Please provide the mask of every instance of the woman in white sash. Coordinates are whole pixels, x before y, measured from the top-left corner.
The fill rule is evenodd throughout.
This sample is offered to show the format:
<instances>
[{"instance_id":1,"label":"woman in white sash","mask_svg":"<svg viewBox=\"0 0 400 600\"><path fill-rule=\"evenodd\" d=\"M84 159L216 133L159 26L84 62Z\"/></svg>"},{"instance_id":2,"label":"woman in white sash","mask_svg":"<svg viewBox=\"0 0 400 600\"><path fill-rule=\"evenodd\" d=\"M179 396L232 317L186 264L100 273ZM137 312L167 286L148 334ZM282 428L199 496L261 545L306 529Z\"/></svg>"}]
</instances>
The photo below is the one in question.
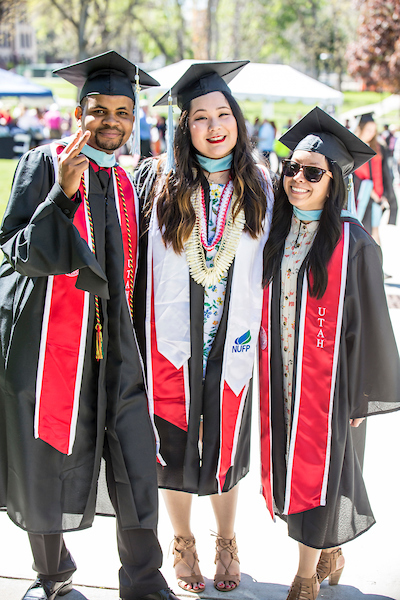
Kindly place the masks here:
<instances>
[{"instance_id":1,"label":"woman in white sash","mask_svg":"<svg viewBox=\"0 0 400 600\"><path fill-rule=\"evenodd\" d=\"M234 531L238 484L249 468L250 404L251 378L262 307L262 252L268 233L273 200L268 170L254 161L242 114L227 85L248 61L236 61L227 63L195 63L157 104L177 103L182 111L174 140L175 168L164 158L146 161L135 175L138 191L150 218L147 238L146 363L150 409L159 437L159 481L175 533L174 545L175 565L178 584L185 590L200 592L204 589L204 580L199 569L195 543L190 523L192 494L210 495L217 523L215 588L221 591L230 591L240 583L240 570ZM139 301L137 311L138 327L142 318Z\"/></svg>"},{"instance_id":2,"label":"woman in white sash","mask_svg":"<svg viewBox=\"0 0 400 600\"><path fill-rule=\"evenodd\" d=\"M368 530L375 522L365 489L353 434L366 416L400 409L400 378L399 359L388 312L383 283L380 249L357 220L344 208L346 201L345 178L374 154L369 147L322 110L315 108L287 132L280 140L293 151L292 158L283 162L282 178L277 191L270 235L264 254L264 294L260 349L261 443L263 491L269 510L287 522L289 536L299 542L299 566L287 599L314 600L318 595L321 582L328 577L331 585L337 584L344 566L344 558L340 546Z\"/></svg>"}]
</instances>

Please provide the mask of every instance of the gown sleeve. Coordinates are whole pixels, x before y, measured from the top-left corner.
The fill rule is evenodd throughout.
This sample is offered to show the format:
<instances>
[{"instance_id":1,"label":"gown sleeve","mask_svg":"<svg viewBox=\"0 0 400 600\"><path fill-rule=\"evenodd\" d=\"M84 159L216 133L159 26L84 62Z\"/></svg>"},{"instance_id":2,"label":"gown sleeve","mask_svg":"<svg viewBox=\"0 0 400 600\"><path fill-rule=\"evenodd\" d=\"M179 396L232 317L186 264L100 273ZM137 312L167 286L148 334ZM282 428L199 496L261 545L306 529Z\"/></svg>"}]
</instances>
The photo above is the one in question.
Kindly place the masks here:
<instances>
[{"instance_id":1,"label":"gown sleeve","mask_svg":"<svg viewBox=\"0 0 400 600\"><path fill-rule=\"evenodd\" d=\"M399 356L389 314L383 282L380 248L370 239L362 244L349 262L344 321L348 388L350 407L350 418L359 418L375 414L389 412L400 409L400 367ZM360 230L366 238L366 233Z\"/></svg>"},{"instance_id":2,"label":"gown sleeve","mask_svg":"<svg viewBox=\"0 0 400 600\"><path fill-rule=\"evenodd\" d=\"M76 286L103 296L108 295L105 275L87 244L81 237L72 220L80 202L72 201L66 196L58 183L54 181L54 172L51 155L46 155L42 150L36 149L25 154L19 163L15 174L10 197L4 216L0 232L0 246L8 262L15 271L29 277L36 277L69 273L77 269L81 270Z\"/></svg>"}]
</instances>

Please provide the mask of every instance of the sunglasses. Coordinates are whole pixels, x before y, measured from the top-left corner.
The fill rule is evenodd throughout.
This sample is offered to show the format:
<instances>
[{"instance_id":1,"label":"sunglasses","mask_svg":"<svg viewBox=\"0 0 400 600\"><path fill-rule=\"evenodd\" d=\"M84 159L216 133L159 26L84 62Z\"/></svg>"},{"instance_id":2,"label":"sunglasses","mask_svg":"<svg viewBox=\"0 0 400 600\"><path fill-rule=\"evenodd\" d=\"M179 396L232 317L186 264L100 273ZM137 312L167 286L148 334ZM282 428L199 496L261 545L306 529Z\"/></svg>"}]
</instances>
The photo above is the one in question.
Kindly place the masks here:
<instances>
[{"instance_id":1,"label":"sunglasses","mask_svg":"<svg viewBox=\"0 0 400 600\"><path fill-rule=\"evenodd\" d=\"M282 175L289 177L293 177L302 170L304 176L307 181L314 183L319 182L322 178L326 172L331 178L331 174L327 170L323 169L313 166L305 166L293 161L289 160L282 160Z\"/></svg>"}]
</instances>

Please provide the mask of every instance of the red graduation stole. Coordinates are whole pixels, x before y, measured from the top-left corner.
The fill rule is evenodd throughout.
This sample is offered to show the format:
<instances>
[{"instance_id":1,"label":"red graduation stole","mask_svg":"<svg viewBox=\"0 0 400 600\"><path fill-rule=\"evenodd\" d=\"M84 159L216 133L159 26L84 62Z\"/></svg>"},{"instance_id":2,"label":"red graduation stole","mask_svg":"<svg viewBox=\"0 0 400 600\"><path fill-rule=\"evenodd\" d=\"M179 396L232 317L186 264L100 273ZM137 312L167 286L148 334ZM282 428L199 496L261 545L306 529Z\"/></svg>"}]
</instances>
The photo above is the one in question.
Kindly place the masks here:
<instances>
[{"instance_id":1,"label":"red graduation stole","mask_svg":"<svg viewBox=\"0 0 400 600\"><path fill-rule=\"evenodd\" d=\"M147 367L150 412L185 431L188 431L188 424L190 400L189 377L188 365L187 361L181 368L176 369L174 365L158 351L157 346L156 327L154 315L154 295L151 294L151 317L149 325L150 334L148 344ZM243 387L238 396L232 390L227 383L223 380L220 392L220 409L221 413L220 432L220 450L216 476L219 490L222 491L228 470L233 463L237 446L237 441L247 392L248 384ZM164 464L162 456L158 455L158 461Z\"/></svg>"},{"instance_id":2,"label":"red graduation stole","mask_svg":"<svg viewBox=\"0 0 400 600\"><path fill-rule=\"evenodd\" d=\"M75 437L84 362L87 343L91 344L93 332L88 331L90 293L74 287L79 270L68 274L49 276L44 307L36 386L35 437L44 441L64 454L71 454ZM123 169L117 165L114 175L117 181L116 206L121 227L124 255L124 278L128 306L130 301L137 262L137 244L138 240L135 204L132 200L136 198L131 181ZM87 203L83 199L74 216L73 223L82 238L93 251L94 240L91 234L91 218ZM88 170L85 174L86 183L81 182L80 189L81 197L85 198L85 188L89 190L88 181ZM58 155L63 150L64 146L57 146L56 151ZM73 306L73 310L67 311L69 306ZM97 171L97 165L90 163Z\"/></svg>"},{"instance_id":3,"label":"red graduation stole","mask_svg":"<svg viewBox=\"0 0 400 600\"><path fill-rule=\"evenodd\" d=\"M150 335L147 337L151 339L147 343L148 347L147 366L149 394L149 402L151 399L152 407L151 412L170 423L185 431L188 430L189 403L190 401L188 362L178 369L165 357L158 351L157 344L154 304L154 293L152 288L151 301Z\"/></svg>"},{"instance_id":4,"label":"red graduation stole","mask_svg":"<svg viewBox=\"0 0 400 600\"><path fill-rule=\"evenodd\" d=\"M320 300L309 295L306 273L303 281L297 351L296 379L290 445L287 467L284 514L294 514L325 505L331 452L331 426L346 282L349 244L349 223L344 222L341 237L328 264L328 287ZM271 306L272 282L264 291L262 324L259 348L262 490L269 511L273 518L272 459L271 399L270 380L271 324Z\"/></svg>"},{"instance_id":5,"label":"red graduation stole","mask_svg":"<svg viewBox=\"0 0 400 600\"><path fill-rule=\"evenodd\" d=\"M165 357L158 351L154 310L154 295L152 291L151 296L151 317L147 325L147 367L149 408L151 416L156 415L184 431L188 431L188 424L190 400L189 370L187 361L178 369ZM222 380L220 391L220 411L221 415L220 428L220 444L219 457L216 475L219 492L223 489L227 473L234 461L244 405L248 388L248 382L237 396L226 382ZM162 447L156 458L161 464L165 464L162 458ZM159 442L158 435L156 435L157 445Z\"/></svg>"}]
</instances>

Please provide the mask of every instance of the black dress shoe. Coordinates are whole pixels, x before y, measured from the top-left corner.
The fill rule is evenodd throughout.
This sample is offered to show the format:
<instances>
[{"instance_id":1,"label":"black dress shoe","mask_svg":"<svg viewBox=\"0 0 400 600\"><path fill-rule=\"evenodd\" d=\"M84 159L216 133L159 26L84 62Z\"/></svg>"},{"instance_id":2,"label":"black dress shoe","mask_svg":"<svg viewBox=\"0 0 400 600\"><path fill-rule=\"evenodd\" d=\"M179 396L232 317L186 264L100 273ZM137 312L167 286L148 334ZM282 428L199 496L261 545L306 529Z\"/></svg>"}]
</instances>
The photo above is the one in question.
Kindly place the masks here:
<instances>
[{"instance_id":1,"label":"black dress shoe","mask_svg":"<svg viewBox=\"0 0 400 600\"><path fill-rule=\"evenodd\" d=\"M58 596L62 596L68 593L72 590L72 578L66 581L58 582L38 578L30 587L25 594L22 600L54 600Z\"/></svg>"},{"instance_id":2,"label":"black dress shoe","mask_svg":"<svg viewBox=\"0 0 400 600\"><path fill-rule=\"evenodd\" d=\"M179 600L177 596L168 588L167 588L146 595L138 599L139 600Z\"/></svg>"}]
</instances>

